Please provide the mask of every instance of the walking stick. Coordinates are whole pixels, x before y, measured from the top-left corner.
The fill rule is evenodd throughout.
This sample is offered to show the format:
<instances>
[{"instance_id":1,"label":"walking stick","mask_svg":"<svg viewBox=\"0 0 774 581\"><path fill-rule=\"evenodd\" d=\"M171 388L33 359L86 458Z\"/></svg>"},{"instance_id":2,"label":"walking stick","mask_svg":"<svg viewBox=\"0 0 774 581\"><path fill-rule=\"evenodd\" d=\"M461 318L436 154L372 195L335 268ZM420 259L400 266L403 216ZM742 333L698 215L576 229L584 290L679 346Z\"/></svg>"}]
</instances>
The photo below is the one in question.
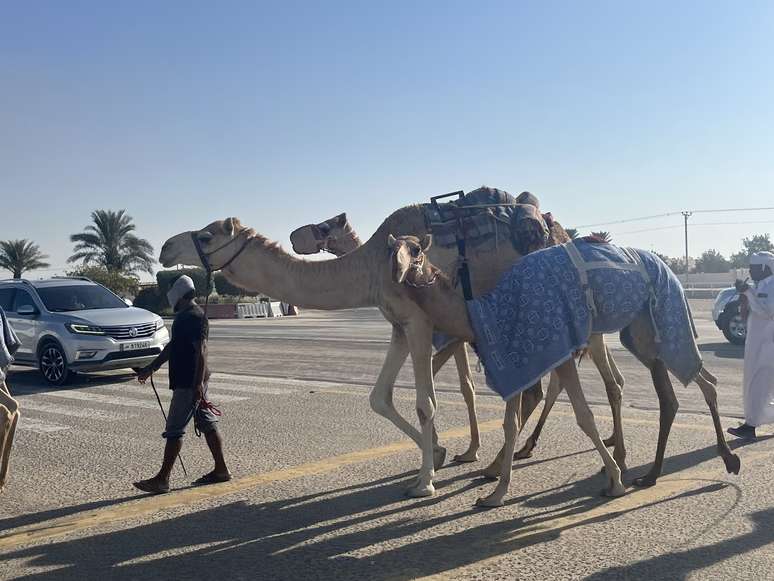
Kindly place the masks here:
<instances>
[{"instance_id":1,"label":"walking stick","mask_svg":"<svg viewBox=\"0 0 774 581\"><path fill-rule=\"evenodd\" d=\"M167 417L162 404L160 397L153 380L153 373L150 376L150 382L158 403L165 422L167 421ZM182 469L186 478L188 477L186 469L182 458L179 452L178 454L178 458Z\"/></svg>"}]
</instances>

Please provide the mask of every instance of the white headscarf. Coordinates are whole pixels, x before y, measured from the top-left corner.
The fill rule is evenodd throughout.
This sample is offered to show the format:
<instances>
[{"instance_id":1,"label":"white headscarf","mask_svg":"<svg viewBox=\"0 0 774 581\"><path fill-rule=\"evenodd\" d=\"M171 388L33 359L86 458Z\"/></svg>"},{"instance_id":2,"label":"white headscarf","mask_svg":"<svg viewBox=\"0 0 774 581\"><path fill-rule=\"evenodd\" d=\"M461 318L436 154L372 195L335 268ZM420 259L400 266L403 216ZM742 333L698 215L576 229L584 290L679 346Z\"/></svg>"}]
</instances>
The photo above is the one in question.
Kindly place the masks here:
<instances>
[{"instance_id":1,"label":"white headscarf","mask_svg":"<svg viewBox=\"0 0 774 581\"><path fill-rule=\"evenodd\" d=\"M774 274L774 253L767 251L762 251L754 253L750 257L750 265L757 265L768 266Z\"/></svg>"},{"instance_id":2,"label":"white headscarf","mask_svg":"<svg viewBox=\"0 0 774 581\"><path fill-rule=\"evenodd\" d=\"M183 275L175 281L175 282L167 293L167 298L171 307L174 308L179 300L189 292L195 290L195 286L193 281L188 275Z\"/></svg>"}]
</instances>

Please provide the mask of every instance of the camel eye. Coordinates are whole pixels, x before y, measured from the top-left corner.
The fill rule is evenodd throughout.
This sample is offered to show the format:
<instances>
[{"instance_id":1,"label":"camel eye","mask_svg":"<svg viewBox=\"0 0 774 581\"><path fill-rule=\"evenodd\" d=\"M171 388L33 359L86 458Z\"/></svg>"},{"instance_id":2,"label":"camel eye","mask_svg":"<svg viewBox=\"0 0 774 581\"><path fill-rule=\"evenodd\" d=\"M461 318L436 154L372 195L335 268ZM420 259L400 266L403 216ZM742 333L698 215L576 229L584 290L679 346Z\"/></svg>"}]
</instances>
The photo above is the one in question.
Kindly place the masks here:
<instances>
[{"instance_id":1,"label":"camel eye","mask_svg":"<svg viewBox=\"0 0 774 581\"><path fill-rule=\"evenodd\" d=\"M208 243L212 240L213 236L210 232L209 232L203 231L205 232L201 232L197 235L197 239L201 242Z\"/></svg>"},{"instance_id":2,"label":"camel eye","mask_svg":"<svg viewBox=\"0 0 774 581\"><path fill-rule=\"evenodd\" d=\"M411 255L414 257L418 257L419 255L419 248L417 247L412 247L411 250Z\"/></svg>"}]
</instances>

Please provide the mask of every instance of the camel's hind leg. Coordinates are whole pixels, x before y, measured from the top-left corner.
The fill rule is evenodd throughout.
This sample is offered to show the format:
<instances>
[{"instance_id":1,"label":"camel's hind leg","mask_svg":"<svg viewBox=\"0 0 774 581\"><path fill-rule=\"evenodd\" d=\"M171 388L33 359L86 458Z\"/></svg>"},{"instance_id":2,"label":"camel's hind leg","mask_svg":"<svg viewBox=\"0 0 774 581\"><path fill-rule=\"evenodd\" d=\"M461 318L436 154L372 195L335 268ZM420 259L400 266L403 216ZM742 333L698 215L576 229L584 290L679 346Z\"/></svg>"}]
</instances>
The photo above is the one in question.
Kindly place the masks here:
<instances>
[{"instance_id":1,"label":"camel's hind leg","mask_svg":"<svg viewBox=\"0 0 774 581\"><path fill-rule=\"evenodd\" d=\"M560 383L567 393L572 405L577 422L585 434L591 439L601 456L607 472L609 487L602 493L608 496L621 496L626 492L621 479L621 471L599 435L593 416L583 393L574 360L571 359L557 368Z\"/></svg>"},{"instance_id":2,"label":"camel's hind leg","mask_svg":"<svg viewBox=\"0 0 774 581\"><path fill-rule=\"evenodd\" d=\"M547 389L545 403L538 421L532 433L527 439L522 447L514 456L515 460L530 458L549 414L561 390L561 386L557 372L552 372L550 376L549 384Z\"/></svg>"},{"instance_id":3,"label":"camel's hind leg","mask_svg":"<svg viewBox=\"0 0 774 581\"><path fill-rule=\"evenodd\" d=\"M475 505L483 507L495 507L502 506L504 497L508 490L512 473L512 465L510 460L513 456L519 427L518 422L518 410L521 404L521 393L507 401L503 425L505 441L504 447L501 451L502 459L509 459L500 463L501 473L500 479L496 486L494 491L488 496L477 500Z\"/></svg>"},{"instance_id":4,"label":"camel's hind leg","mask_svg":"<svg viewBox=\"0 0 774 581\"><path fill-rule=\"evenodd\" d=\"M460 383L460 387L468 412L470 431L470 441L468 449L462 454L454 456L454 461L464 463L477 461L479 459L478 452L480 445L480 435L476 411L475 394L475 386L473 382L469 359L466 345L463 341L454 351L454 355ZM434 356L433 363L433 370L435 376L436 369Z\"/></svg>"},{"instance_id":5,"label":"camel's hind leg","mask_svg":"<svg viewBox=\"0 0 774 581\"><path fill-rule=\"evenodd\" d=\"M740 460L738 456L732 453L725 439L718 412L717 402L716 379L714 383L710 378L715 379L713 375L702 368L695 381L699 386L704 396L706 402L710 410L716 434L718 451L724 462L728 473L738 474L740 470Z\"/></svg>"},{"instance_id":6,"label":"camel's hind leg","mask_svg":"<svg viewBox=\"0 0 774 581\"><path fill-rule=\"evenodd\" d=\"M0 373L0 492L6 483L10 462L10 455L16 428L20 414L18 402L10 395L1 372Z\"/></svg>"},{"instance_id":7,"label":"camel's hind leg","mask_svg":"<svg viewBox=\"0 0 774 581\"><path fill-rule=\"evenodd\" d=\"M624 443L621 410L622 400L622 378L605 344L603 334L595 334L590 337L589 348L592 359L603 380L613 417L613 435L604 442L606 446L614 445L614 452L613 456L622 471L626 471L626 452ZM617 378L621 379L620 384Z\"/></svg>"}]
</instances>

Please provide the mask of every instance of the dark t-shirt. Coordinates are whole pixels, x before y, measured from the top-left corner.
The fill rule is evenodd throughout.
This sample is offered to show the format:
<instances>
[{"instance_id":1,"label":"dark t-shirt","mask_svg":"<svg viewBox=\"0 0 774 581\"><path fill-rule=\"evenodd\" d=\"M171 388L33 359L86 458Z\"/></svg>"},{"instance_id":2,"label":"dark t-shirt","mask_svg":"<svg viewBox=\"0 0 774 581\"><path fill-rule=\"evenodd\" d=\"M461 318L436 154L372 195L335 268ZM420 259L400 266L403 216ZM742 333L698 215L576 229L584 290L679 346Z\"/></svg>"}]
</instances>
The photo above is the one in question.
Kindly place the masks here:
<instances>
[{"instance_id":1,"label":"dark t-shirt","mask_svg":"<svg viewBox=\"0 0 774 581\"><path fill-rule=\"evenodd\" d=\"M200 306L194 305L176 314L172 327L169 364L170 389L193 389L195 377L197 361L199 354L195 344L208 337L209 324ZM209 374L205 361L204 379L206 379Z\"/></svg>"}]
</instances>

